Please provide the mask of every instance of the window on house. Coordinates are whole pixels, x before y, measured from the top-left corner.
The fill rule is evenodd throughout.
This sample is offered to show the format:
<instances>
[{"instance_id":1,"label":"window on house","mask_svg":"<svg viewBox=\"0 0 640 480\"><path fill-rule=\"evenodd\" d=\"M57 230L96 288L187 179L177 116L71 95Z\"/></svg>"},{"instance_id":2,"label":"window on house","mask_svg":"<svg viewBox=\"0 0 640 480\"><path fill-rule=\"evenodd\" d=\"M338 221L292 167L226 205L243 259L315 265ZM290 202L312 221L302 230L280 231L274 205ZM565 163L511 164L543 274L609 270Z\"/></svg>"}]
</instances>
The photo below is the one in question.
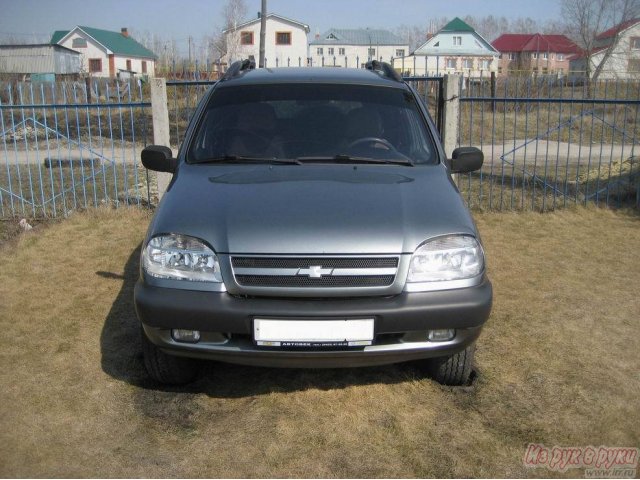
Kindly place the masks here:
<instances>
[{"instance_id":1,"label":"window on house","mask_svg":"<svg viewBox=\"0 0 640 480\"><path fill-rule=\"evenodd\" d=\"M142 73L145 74L147 73L147 63L146 61L142 61L141 64Z\"/></svg>"},{"instance_id":2,"label":"window on house","mask_svg":"<svg viewBox=\"0 0 640 480\"><path fill-rule=\"evenodd\" d=\"M276 32L276 44L279 45L291 45L291 32Z\"/></svg>"},{"instance_id":3,"label":"window on house","mask_svg":"<svg viewBox=\"0 0 640 480\"><path fill-rule=\"evenodd\" d=\"M253 45L254 43L254 36L252 31L243 31L240 36L241 44L242 45Z\"/></svg>"},{"instance_id":4,"label":"window on house","mask_svg":"<svg viewBox=\"0 0 640 480\"><path fill-rule=\"evenodd\" d=\"M74 38L72 42L72 48L87 48L87 43L86 39L78 37L76 38Z\"/></svg>"},{"instance_id":5,"label":"window on house","mask_svg":"<svg viewBox=\"0 0 640 480\"><path fill-rule=\"evenodd\" d=\"M345 55L345 48L339 48L339 55Z\"/></svg>"},{"instance_id":6,"label":"window on house","mask_svg":"<svg viewBox=\"0 0 640 480\"><path fill-rule=\"evenodd\" d=\"M376 49L374 48L369 48L368 51L368 55L372 57L374 57L376 54Z\"/></svg>"},{"instance_id":7,"label":"window on house","mask_svg":"<svg viewBox=\"0 0 640 480\"><path fill-rule=\"evenodd\" d=\"M548 69L547 67L543 67L542 69L542 73L546 75L547 73L548 75Z\"/></svg>"},{"instance_id":8,"label":"window on house","mask_svg":"<svg viewBox=\"0 0 640 480\"><path fill-rule=\"evenodd\" d=\"M324 48L321 47L317 48L317 55L323 55L323 49Z\"/></svg>"},{"instance_id":9,"label":"window on house","mask_svg":"<svg viewBox=\"0 0 640 480\"><path fill-rule=\"evenodd\" d=\"M640 59L629 59L628 64L628 71L631 72L640 72Z\"/></svg>"},{"instance_id":10,"label":"window on house","mask_svg":"<svg viewBox=\"0 0 640 480\"><path fill-rule=\"evenodd\" d=\"M462 42L462 37L460 36L454 36L453 39L453 45L456 46L461 46Z\"/></svg>"},{"instance_id":11,"label":"window on house","mask_svg":"<svg viewBox=\"0 0 640 480\"><path fill-rule=\"evenodd\" d=\"M446 60L446 67L452 69L458 68L457 67L457 59L453 58L450 58Z\"/></svg>"},{"instance_id":12,"label":"window on house","mask_svg":"<svg viewBox=\"0 0 640 480\"><path fill-rule=\"evenodd\" d=\"M631 49L640 49L640 37L633 37L630 39Z\"/></svg>"},{"instance_id":13,"label":"window on house","mask_svg":"<svg viewBox=\"0 0 640 480\"><path fill-rule=\"evenodd\" d=\"M558 54L557 56L557 60L560 61L564 61L564 54Z\"/></svg>"},{"instance_id":14,"label":"window on house","mask_svg":"<svg viewBox=\"0 0 640 480\"><path fill-rule=\"evenodd\" d=\"M531 54L532 58L534 59L538 59L538 54L539 53L535 52Z\"/></svg>"},{"instance_id":15,"label":"window on house","mask_svg":"<svg viewBox=\"0 0 640 480\"><path fill-rule=\"evenodd\" d=\"M102 72L102 59L89 59L89 72L91 73L95 73Z\"/></svg>"},{"instance_id":16,"label":"window on house","mask_svg":"<svg viewBox=\"0 0 640 480\"><path fill-rule=\"evenodd\" d=\"M473 60L471 59L463 59L462 64L463 68L468 69L472 69L473 67Z\"/></svg>"},{"instance_id":17,"label":"window on house","mask_svg":"<svg viewBox=\"0 0 640 480\"><path fill-rule=\"evenodd\" d=\"M487 59L482 59L480 62L480 68L483 70L487 70L489 69L490 61Z\"/></svg>"},{"instance_id":18,"label":"window on house","mask_svg":"<svg viewBox=\"0 0 640 480\"><path fill-rule=\"evenodd\" d=\"M335 48L332 47L328 48L328 55L329 55L333 56L334 54L334 49Z\"/></svg>"},{"instance_id":19,"label":"window on house","mask_svg":"<svg viewBox=\"0 0 640 480\"><path fill-rule=\"evenodd\" d=\"M403 49L396 49L396 57L404 57L405 55L405 50Z\"/></svg>"},{"instance_id":20,"label":"window on house","mask_svg":"<svg viewBox=\"0 0 640 480\"><path fill-rule=\"evenodd\" d=\"M515 60L516 58L516 54L512 52L513 53L508 53L508 59L511 60Z\"/></svg>"},{"instance_id":21,"label":"window on house","mask_svg":"<svg viewBox=\"0 0 640 480\"><path fill-rule=\"evenodd\" d=\"M132 69L132 67L131 60L127 59L126 62L126 70L131 71Z\"/></svg>"},{"instance_id":22,"label":"window on house","mask_svg":"<svg viewBox=\"0 0 640 480\"><path fill-rule=\"evenodd\" d=\"M503 69L501 68L503 67L498 67L498 74L502 74Z\"/></svg>"},{"instance_id":23,"label":"window on house","mask_svg":"<svg viewBox=\"0 0 640 480\"><path fill-rule=\"evenodd\" d=\"M544 52L542 57L544 60L548 60L549 56L547 52Z\"/></svg>"},{"instance_id":24,"label":"window on house","mask_svg":"<svg viewBox=\"0 0 640 480\"><path fill-rule=\"evenodd\" d=\"M439 47L439 42L436 42L434 45L434 47Z\"/></svg>"}]
</instances>

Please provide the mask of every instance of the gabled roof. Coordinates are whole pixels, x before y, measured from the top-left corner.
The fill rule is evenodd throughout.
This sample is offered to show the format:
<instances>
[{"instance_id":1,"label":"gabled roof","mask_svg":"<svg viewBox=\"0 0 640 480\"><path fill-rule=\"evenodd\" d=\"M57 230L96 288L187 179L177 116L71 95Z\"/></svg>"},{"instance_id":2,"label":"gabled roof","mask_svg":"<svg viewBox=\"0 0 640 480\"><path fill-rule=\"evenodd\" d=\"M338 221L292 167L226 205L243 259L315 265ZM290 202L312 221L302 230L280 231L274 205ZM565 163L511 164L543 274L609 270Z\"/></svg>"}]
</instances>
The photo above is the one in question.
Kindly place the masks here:
<instances>
[{"instance_id":1,"label":"gabled roof","mask_svg":"<svg viewBox=\"0 0 640 480\"><path fill-rule=\"evenodd\" d=\"M617 34L631 27L640 22L640 18L636 18L621 23L597 35L596 40L602 40L607 39L613 37Z\"/></svg>"},{"instance_id":2,"label":"gabled roof","mask_svg":"<svg viewBox=\"0 0 640 480\"><path fill-rule=\"evenodd\" d=\"M570 54L574 54L580 51L579 47L564 35L547 35L537 33L533 34L503 34L492 42L493 47L502 52L549 52Z\"/></svg>"},{"instance_id":3,"label":"gabled roof","mask_svg":"<svg viewBox=\"0 0 640 480\"><path fill-rule=\"evenodd\" d=\"M318 38L310 42L310 45L325 45L329 44L344 45L358 45L367 46L386 45L403 46L408 44L388 30L378 29L338 29L332 28L327 31Z\"/></svg>"},{"instance_id":4,"label":"gabled roof","mask_svg":"<svg viewBox=\"0 0 640 480\"><path fill-rule=\"evenodd\" d=\"M52 36L51 43L59 43L65 39L68 35L77 30L79 30L91 37L98 43L115 54L137 57L157 59L156 55L131 37L125 36L120 32L111 31L82 26L76 26L73 30L67 31L56 31Z\"/></svg>"},{"instance_id":5,"label":"gabled roof","mask_svg":"<svg viewBox=\"0 0 640 480\"><path fill-rule=\"evenodd\" d=\"M412 53L416 55L441 55L464 56L487 56L485 55L497 56L498 52L492 45L470 26L459 18L456 17L442 28ZM463 36L470 36L474 38L474 43L471 48L467 45L461 48L448 48L440 45L441 41L446 41L453 37L451 33L459 33Z\"/></svg>"},{"instance_id":6,"label":"gabled roof","mask_svg":"<svg viewBox=\"0 0 640 480\"><path fill-rule=\"evenodd\" d=\"M275 18L285 22L300 26L304 29L306 33L309 33L310 29L309 25L303 23L280 15L273 13L268 13L266 16L267 19L271 18ZM239 29L260 22L262 18L258 18L260 17L249 20L247 20L239 24L234 28L230 28L223 30L223 33L230 31Z\"/></svg>"},{"instance_id":7,"label":"gabled roof","mask_svg":"<svg viewBox=\"0 0 640 480\"><path fill-rule=\"evenodd\" d=\"M443 32L475 32L475 29L462 20L458 17L456 17L445 25L440 31Z\"/></svg>"}]
</instances>

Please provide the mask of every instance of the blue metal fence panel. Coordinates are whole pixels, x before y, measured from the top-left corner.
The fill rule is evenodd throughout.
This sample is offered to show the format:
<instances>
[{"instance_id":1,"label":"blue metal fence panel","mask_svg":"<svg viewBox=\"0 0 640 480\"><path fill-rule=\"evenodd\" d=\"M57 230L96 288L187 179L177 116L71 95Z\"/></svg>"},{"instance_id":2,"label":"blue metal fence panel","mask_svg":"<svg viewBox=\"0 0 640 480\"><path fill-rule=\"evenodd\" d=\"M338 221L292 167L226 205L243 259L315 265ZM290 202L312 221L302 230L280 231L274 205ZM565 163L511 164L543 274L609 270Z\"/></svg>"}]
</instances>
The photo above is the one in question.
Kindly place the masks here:
<instances>
[{"instance_id":1,"label":"blue metal fence panel","mask_svg":"<svg viewBox=\"0 0 640 480\"><path fill-rule=\"evenodd\" d=\"M0 82L0 213L1 217L48 217L67 216L72 210L103 205L150 204L154 193L145 170L141 167L138 156L141 148L147 144L151 111L145 85L137 80L124 82L110 79L94 80L84 82L42 83Z\"/></svg>"},{"instance_id":2,"label":"blue metal fence panel","mask_svg":"<svg viewBox=\"0 0 640 480\"><path fill-rule=\"evenodd\" d=\"M640 161L635 151L636 140L640 132L636 121L640 102L640 82L605 80L590 85L583 80L531 75L497 78L460 78L461 98L459 140L460 146L478 146L485 154L485 164L482 170L459 178L459 188L470 206L484 209L511 210L529 209L547 211L573 204L593 203L602 206L639 205Z\"/></svg>"}]
</instances>

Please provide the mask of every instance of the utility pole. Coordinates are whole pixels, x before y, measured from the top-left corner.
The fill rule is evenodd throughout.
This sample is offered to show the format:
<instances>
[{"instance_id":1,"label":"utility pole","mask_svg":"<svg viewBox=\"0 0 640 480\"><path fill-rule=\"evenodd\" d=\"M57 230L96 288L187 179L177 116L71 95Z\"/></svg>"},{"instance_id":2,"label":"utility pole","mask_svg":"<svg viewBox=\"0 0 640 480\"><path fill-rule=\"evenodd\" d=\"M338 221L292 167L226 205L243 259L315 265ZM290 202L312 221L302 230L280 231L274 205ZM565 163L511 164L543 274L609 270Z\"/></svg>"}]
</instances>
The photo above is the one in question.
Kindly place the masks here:
<instances>
[{"instance_id":1,"label":"utility pole","mask_svg":"<svg viewBox=\"0 0 640 480\"><path fill-rule=\"evenodd\" d=\"M267 5L267 0L261 0L261 22L260 35L259 58L259 67L264 69L265 63L265 49L266 27Z\"/></svg>"},{"instance_id":2,"label":"utility pole","mask_svg":"<svg viewBox=\"0 0 640 480\"><path fill-rule=\"evenodd\" d=\"M189 34L188 39L188 53L189 69L191 65L191 46L192 38Z\"/></svg>"}]
</instances>

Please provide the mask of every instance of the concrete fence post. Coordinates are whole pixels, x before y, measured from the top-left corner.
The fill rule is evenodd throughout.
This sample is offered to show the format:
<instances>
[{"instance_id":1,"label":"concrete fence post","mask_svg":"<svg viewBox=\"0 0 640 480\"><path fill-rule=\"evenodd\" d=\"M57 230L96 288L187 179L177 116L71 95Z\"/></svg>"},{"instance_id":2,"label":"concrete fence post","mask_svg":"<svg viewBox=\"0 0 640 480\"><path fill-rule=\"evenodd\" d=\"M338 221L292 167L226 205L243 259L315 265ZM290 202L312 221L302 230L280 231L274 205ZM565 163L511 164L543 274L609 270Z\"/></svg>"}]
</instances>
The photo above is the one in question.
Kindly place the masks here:
<instances>
[{"instance_id":1,"label":"concrete fence post","mask_svg":"<svg viewBox=\"0 0 640 480\"><path fill-rule=\"evenodd\" d=\"M170 131L168 107L166 83L165 78L152 78L150 83L151 89L152 119L153 117L153 143L156 145L162 145L170 148ZM157 172L158 196L158 200L161 199L172 177L171 173L165 173Z\"/></svg>"},{"instance_id":2,"label":"concrete fence post","mask_svg":"<svg viewBox=\"0 0 640 480\"><path fill-rule=\"evenodd\" d=\"M445 75L443 80L444 84L443 94L444 98L443 127L442 138L445 151L447 158L451 158L452 153L458 144L458 133L460 109L460 76L455 75ZM453 177L457 185L457 174Z\"/></svg>"}]
</instances>

